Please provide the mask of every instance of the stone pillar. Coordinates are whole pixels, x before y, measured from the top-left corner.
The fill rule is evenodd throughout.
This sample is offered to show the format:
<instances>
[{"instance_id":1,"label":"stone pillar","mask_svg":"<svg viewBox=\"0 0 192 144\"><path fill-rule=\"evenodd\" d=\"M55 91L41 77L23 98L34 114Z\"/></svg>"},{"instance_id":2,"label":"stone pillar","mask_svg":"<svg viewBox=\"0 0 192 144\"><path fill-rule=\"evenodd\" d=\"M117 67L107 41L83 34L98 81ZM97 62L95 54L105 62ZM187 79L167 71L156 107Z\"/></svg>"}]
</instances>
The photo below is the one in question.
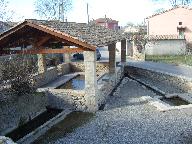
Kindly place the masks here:
<instances>
[{"instance_id":1,"label":"stone pillar","mask_svg":"<svg viewBox=\"0 0 192 144\"><path fill-rule=\"evenodd\" d=\"M65 63L70 63L71 61L71 54L70 53L66 53L65 56Z\"/></svg>"},{"instance_id":2,"label":"stone pillar","mask_svg":"<svg viewBox=\"0 0 192 144\"><path fill-rule=\"evenodd\" d=\"M63 54L63 57L64 63L70 63L71 61L71 54L70 53L67 53ZM64 46L64 50L66 48L71 48L68 46Z\"/></svg>"},{"instance_id":3,"label":"stone pillar","mask_svg":"<svg viewBox=\"0 0 192 144\"><path fill-rule=\"evenodd\" d=\"M133 57L134 57L138 54L137 47L135 43L135 40L133 40Z\"/></svg>"},{"instance_id":4,"label":"stone pillar","mask_svg":"<svg viewBox=\"0 0 192 144\"><path fill-rule=\"evenodd\" d=\"M39 74L44 73L47 71L46 62L45 55L43 54L37 54L38 58L38 72Z\"/></svg>"},{"instance_id":5,"label":"stone pillar","mask_svg":"<svg viewBox=\"0 0 192 144\"><path fill-rule=\"evenodd\" d=\"M121 41L121 62L126 62L126 39L125 39Z\"/></svg>"},{"instance_id":6,"label":"stone pillar","mask_svg":"<svg viewBox=\"0 0 192 144\"><path fill-rule=\"evenodd\" d=\"M91 112L96 112L98 109L98 104L97 91L98 93L97 84L96 67L96 52L94 51L85 51L84 53L84 57L85 73L85 97L87 109L86 111Z\"/></svg>"},{"instance_id":7,"label":"stone pillar","mask_svg":"<svg viewBox=\"0 0 192 144\"><path fill-rule=\"evenodd\" d=\"M116 43L115 43L108 45L109 55L109 73L116 73Z\"/></svg>"}]
</instances>

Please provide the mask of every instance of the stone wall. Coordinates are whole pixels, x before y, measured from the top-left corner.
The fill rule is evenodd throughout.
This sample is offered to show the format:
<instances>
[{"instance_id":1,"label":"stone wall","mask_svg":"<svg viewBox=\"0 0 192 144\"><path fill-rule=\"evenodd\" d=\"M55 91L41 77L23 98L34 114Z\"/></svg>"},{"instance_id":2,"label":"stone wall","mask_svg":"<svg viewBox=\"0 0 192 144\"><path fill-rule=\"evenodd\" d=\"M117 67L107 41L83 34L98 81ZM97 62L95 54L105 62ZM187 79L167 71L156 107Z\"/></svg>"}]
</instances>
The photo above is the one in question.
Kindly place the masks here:
<instances>
[{"instance_id":1,"label":"stone wall","mask_svg":"<svg viewBox=\"0 0 192 144\"><path fill-rule=\"evenodd\" d=\"M81 90L63 89L49 89L46 93L50 107L54 108L63 109L69 109L73 110L86 111L87 107L86 102L87 100L85 96L85 90ZM106 73L98 78L97 84L98 84L97 98L98 102L98 108L102 103L103 105L106 101L109 95L115 87L119 81L120 81L124 74L124 67L116 67L116 73L112 74Z\"/></svg>"},{"instance_id":2,"label":"stone wall","mask_svg":"<svg viewBox=\"0 0 192 144\"><path fill-rule=\"evenodd\" d=\"M25 123L26 122L35 117L39 114L46 110L46 105L47 107L48 103L46 96L42 93L35 93L35 94L19 96L15 97L14 95L11 99L4 101L0 101L0 135L4 135L5 133L9 132L18 126Z\"/></svg>"},{"instance_id":3,"label":"stone wall","mask_svg":"<svg viewBox=\"0 0 192 144\"><path fill-rule=\"evenodd\" d=\"M52 67L50 68L44 73L39 74L34 76L34 83L35 87L39 87L44 85L52 81L58 77L58 74L57 67Z\"/></svg>"},{"instance_id":4,"label":"stone wall","mask_svg":"<svg viewBox=\"0 0 192 144\"><path fill-rule=\"evenodd\" d=\"M106 62L101 62L103 63L97 62L96 64L96 68L97 76L98 78L102 76L103 74L108 72L109 70L109 64ZM84 72L85 70L84 63L82 62L74 62L70 63L70 66L71 72Z\"/></svg>"},{"instance_id":5,"label":"stone wall","mask_svg":"<svg viewBox=\"0 0 192 144\"><path fill-rule=\"evenodd\" d=\"M46 94L48 98L48 102L50 106L50 107L60 109L65 109L78 110L82 111L86 110L85 101L85 97L84 99L85 94L86 93L82 90L78 90L56 89L49 89L46 93Z\"/></svg>"},{"instance_id":6,"label":"stone wall","mask_svg":"<svg viewBox=\"0 0 192 144\"><path fill-rule=\"evenodd\" d=\"M192 79L190 79L180 76L168 73L165 73L153 70L149 70L140 68L138 68L130 66L126 66L125 69L125 73L133 75L138 75L136 74L141 75L147 77L149 77L155 80L156 79L163 82L172 84L173 85L176 87L177 87L184 91L189 92L187 91L192 91Z\"/></svg>"},{"instance_id":7,"label":"stone wall","mask_svg":"<svg viewBox=\"0 0 192 144\"><path fill-rule=\"evenodd\" d=\"M182 39L175 39L165 40L161 39L163 40L152 40L147 43L145 47L145 54L148 55L181 55L186 53L186 41Z\"/></svg>"},{"instance_id":8,"label":"stone wall","mask_svg":"<svg viewBox=\"0 0 192 144\"><path fill-rule=\"evenodd\" d=\"M61 75L69 74L71 72L71 68L69 63L61 63L63 64L59 64L57 67L58 73Z\"/></svg>"},{"instance_id":9,"label":"stone wall","mask_svg":"<svg viewBox=\"0 0 192 144\"><path fill-rule=\"evenodd\" d=\"M98 80L98 104L99 106L106 103L107 99L108 99L110 94L116 86L120 81L123 76L124 71L123 68L117 67L116 70L116 74L108 74L110 73L105 74L102 78Z\"/></svg>"}]
</instances>

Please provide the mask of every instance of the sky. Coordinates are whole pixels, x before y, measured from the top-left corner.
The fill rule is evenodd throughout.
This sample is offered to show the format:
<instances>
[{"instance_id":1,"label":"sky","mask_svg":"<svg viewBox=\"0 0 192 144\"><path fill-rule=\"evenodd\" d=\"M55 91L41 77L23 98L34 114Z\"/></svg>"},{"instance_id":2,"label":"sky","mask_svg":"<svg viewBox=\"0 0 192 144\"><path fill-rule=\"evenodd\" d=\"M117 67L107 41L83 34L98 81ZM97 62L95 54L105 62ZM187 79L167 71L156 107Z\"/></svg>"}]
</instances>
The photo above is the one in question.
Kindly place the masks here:
<instances>
[{"instance_id":1,"label":"sky","mask_svg":"<svg viewBox=\"0 0 192 144\"><path fill-rule=\"evenodd\" d=\"M154 14L155 10L162 8L167 9L170 7L168 3L163 0L161 2L157 2L155 3L150 0L117 0L119 1L111 0L73 0L73 4L72 9L68 12L67 16L67 20L69 21L80 22L87 22L87 2L89 5L89 9L90 19L96 19L101 17L105 17L105 15L108 17L116 20L119 21L119 25L123 26L130 22L137 24L144 22L144 18L145 18L153 14ZM35 5L34 7L35 0L9 0L9 7L15 12L15 16L12 21L21 21L25 19L34 19L32 18L40 19L37 14L36 15L34 11L35 9Z\"/></svg>"}]
</instances>

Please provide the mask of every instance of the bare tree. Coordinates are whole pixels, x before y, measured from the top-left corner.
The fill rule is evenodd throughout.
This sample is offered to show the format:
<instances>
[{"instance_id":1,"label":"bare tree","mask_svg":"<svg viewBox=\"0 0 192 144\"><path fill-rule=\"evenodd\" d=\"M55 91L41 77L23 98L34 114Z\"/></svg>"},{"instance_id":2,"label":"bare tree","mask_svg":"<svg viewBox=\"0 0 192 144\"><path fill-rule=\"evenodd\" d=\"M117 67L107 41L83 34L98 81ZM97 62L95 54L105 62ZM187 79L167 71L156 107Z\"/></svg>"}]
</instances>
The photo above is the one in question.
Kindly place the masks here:
<instances>
[{"instance_id":1,"label":"bare tree","mask_svg":"<svg viewBox=\"0 0 192 144\"><path fill-rule=\"evenodd\" d=\"M183 5L187 5L191 4L191 0L169 0L172 6Z\"/></svg>"},{"instance_id":2,"label":"bare tree","mask_svg":"<svg viewBox=\"0 0 192 144\"><path fill-rule=\"evenodd\" d=\"M170 2L170 3L173 7L179 5L190 5L192 2L192 0L166 0ZM159 2L164 0L151 0L154 2Z\"/></svg>"},{"instance_id":3,"label":"bare tree","mask_svg":"<svg viewBox=\"0 0 192 144\"><path fill-rule=\"evenodd\" d=\"M8 6L8 1L4 0L0 0L0 21L10 21L13 15L13 11L10 10Z\"/></svg>"},{"instance_id":4,"label":"bare tree","mask_svg":"<svg viewBox=\"0 0 192 144\"><path fill-rule=\"evenodd\" d=\"M35 5L36 9L35 12L42 18L50 20L50 19L55 20L59 20L64 21L64 15L71 9L72 5L72 0L36 0Z\"/></svg>"}]
</instances>

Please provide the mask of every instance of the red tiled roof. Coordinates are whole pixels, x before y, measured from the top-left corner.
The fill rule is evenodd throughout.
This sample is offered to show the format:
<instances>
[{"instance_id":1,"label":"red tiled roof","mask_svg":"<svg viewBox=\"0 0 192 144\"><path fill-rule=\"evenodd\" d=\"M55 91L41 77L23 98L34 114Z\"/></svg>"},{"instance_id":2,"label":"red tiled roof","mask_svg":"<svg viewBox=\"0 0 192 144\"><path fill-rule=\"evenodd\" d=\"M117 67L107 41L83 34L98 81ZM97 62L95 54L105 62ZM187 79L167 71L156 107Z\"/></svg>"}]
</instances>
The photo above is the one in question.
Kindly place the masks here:
<instances>
[{"instance_id":1,"label":"red tiled roof","mask_svg":"<svg viewBox=\"0 0 192 144\"><path fill-rule=\"evenodd\" d=\"M95 20L96 22L101 23L106 23L104 22L113 23L118 23L118 21L114 20L113 20L110 18L99 18Z\"/></svg>"},{"instance_id":2,"label":"red tiled roof","mask_svg":"<svg viewBox=\"0 0 192 144\"><path fill-rule=\"evenodd\" d=\"M185 37L183 37L183 38L178 35L150 35L145 37L149 40L174 40L181 39L182 40L183 39L184 41Z\"/></svg>"}]
</instances>

